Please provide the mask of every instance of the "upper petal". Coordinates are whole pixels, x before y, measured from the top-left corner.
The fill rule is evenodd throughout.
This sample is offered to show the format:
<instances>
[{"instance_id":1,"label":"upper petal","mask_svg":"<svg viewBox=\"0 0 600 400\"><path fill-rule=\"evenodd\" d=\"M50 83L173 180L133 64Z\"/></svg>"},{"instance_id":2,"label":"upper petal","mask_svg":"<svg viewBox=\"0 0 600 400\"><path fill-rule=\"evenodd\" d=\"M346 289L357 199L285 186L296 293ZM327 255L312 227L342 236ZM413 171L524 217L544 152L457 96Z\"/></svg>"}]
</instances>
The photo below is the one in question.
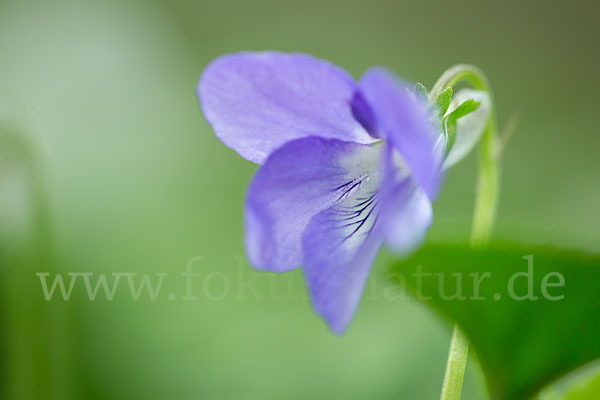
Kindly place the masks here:
<instances>
[{"instance_id":1,"label":"upper petal","mask_svg":"<svg viewBox=\"0 0 600 400\"><path fill-rule=\"evenodd\" d=\"M308 137L286 143L272 154L258 171L252 181L248 191L245 210L246 248L250 262L255 268L277 271L284 271L301 266L303 259L301 244L301 236L312 217L354 193L360 186L362 181L377 167L383 146L365 145L315 137Z\"/></svg>"},{"instance_id":2,"label":"upper petal","mask_svg":"<svg viewBox=\"0 0 600 400\"><path fill-rule=\"evenodd\" d=\"M205 117L221 141L248 160L262 164L268 155L287 141L308 136L318 136L362 143L375 141L354 117L350 106L355 89L355 84L351 76L331 63L303 54L287 54L275 52L248 52L228 55L217 58L204 71L196 89Z\"/></svg>"},{"instance_id":3,"label":"upper petal","mask_svg":"<svg viewBox=\"0 0 600 400\"><path fill-rule=\"evenodd\" d=\"M393 147L397 149L408 166L415 180L430 198L436 197L440 179L441 153L435 149L435 130L428 115L428 107L420 101L399 81L388 71L378 68L368 70L359 81L360 90L370 105L375 118L379 135L387 139Z\"/></svg>"}]
</instances>

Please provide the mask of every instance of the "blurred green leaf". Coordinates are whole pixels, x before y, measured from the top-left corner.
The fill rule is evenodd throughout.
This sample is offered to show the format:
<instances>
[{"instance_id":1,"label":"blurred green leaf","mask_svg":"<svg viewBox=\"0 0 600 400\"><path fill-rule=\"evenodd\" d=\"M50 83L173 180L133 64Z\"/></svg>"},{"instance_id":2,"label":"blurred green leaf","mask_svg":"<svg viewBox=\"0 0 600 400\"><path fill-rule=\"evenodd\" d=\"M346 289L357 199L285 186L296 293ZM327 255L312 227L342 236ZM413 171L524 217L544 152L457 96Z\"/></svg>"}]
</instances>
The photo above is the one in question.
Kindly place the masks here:
<instances>
[{"instance_id":1,"label":"blurred green leaf","mask_svg":"<svg viewBox=\"0 0 600 400\"><path fill-rule=\"evenodd\" d=\"M496 400L516 400L527 399L556 379L574 369L600 357L600 297L597 292L600 279L600 257L575 252L544 248L531 248L508 245L497 245L484 249L473 249L466 245L453 247L432 245L424 248L409 259L395 264L393 270L398 282L402 283L419 298L458 324L468 336L485 372L492 398Z\"/></svg>"},{"instance_id":2,"label":"blurred green leaf","mask_svg":"<svg viewBox=\"0 0 600 400\"><path fill-rule=\"evenodd\" d=\"M543 390L535 399L536 400L565 400L563 395L559 392L553 387L547 387L549 388Z\"/></svg>"},{"instance_id":3,"label":"blurred green leaf","mask_svg":"<svg viewBox=\"0 0 600 400\"><path fill-rule=\"evenodd\" d=\"M592 378L574 385L574 387L570 389L566 395L565 400L595 400L600 399L600 374Z\"/></svg>"}]
</instances>

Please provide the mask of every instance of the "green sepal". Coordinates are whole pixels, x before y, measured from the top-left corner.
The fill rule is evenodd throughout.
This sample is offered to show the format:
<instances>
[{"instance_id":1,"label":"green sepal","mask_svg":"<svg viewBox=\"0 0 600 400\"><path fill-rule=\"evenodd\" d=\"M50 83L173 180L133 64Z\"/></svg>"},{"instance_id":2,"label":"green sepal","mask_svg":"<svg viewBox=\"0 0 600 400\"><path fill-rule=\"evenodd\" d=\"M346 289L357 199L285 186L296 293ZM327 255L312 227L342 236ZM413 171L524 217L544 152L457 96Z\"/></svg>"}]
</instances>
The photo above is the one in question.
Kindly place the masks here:
<instances>
[{"instance_id":1,"label":"green sepal","mask_svg":"<svg viewBox=\"0 0 600 400\"><path fill-rule=\"evenodd\" d=\"M435 98L433 102L434 106L437 111L440 118L444 116L448 109L450 105L452 97L453 91L450 86L443 91Z\"/></svg>"},{"instance_id":2,"label":"green sepal","mask_svg":"<svg viewBox=\"0 0 600 400\"><path fill-rule=\"evenodd\" d=\"M428 98L426 87L422 84L418 82L415 85L415 91L418 96L421 97L422 100L427 100Z\"/></svg>"},{"instance_id":3,"label":"green sepal","mask_svg":"<svg viewBox=\"0 0 600 400\"><path fill-rule=\"evenodd\" d=\"M445 118L443 121L444 127L444 133L446 136L446 144L444 150L444 159L448 155L454 144L456 140L456 135L457 127L456 120L452 119Z\"/></svg>"},{"instance_id":4,"label":"green sepal","mask_svg":"<svg viewBox=\"0 0 600 400\"><path fill-rule=\"evenodd\" d=\"M468 99L462 103L449 114L445 118L454 120L455 121L460 118L478 109L481 103L476 101L472 99Z\"/></svg>"},{"instance_id":5,"label":"green sepal","mask_svg":"<svg viewBox=\"0 0 600 400\"><path fill-rule=\"evenodd\" d=\"M478 109L481 103L471 99L466 100L446 116L442 118L442 122L444 129L444 133L446 137L446 144L444 151L445 156L447 156L452 148L456 140L457 128L456 120ZM438 98L447 91L446 89ZM437 105L437 98L436 103Z\"/></svg>"}]
</instances>

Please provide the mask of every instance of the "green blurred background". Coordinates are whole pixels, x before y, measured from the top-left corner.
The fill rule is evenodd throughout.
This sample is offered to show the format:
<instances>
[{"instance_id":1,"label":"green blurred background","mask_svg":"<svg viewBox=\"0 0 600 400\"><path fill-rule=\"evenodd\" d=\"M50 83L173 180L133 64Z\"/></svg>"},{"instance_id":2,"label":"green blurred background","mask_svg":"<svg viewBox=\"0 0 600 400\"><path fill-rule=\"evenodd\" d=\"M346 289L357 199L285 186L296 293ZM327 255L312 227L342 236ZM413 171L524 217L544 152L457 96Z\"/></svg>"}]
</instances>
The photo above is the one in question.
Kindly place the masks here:
<instances>
[{"instance_id":1,"label":"green blurred background","mask_svg":"<svg viewBox=\"0 0 600 400\"><path fill-rule=\"evenodd\" d=\"M204 121L193 90L203 67L215 56L236 51L270 49L309 52L340 65L357 77L372 64L386 65L405 78L431 86L444 69L455 63L475 63L487 73L494 88L501 126L517 112L521 119L503 159L502 194L495 238L600 251L600 178L598 112L600 27L594 2L456 1L238 1L0 1L0 319L0 399L104 399L438 399L451 327L422 305L410 300L392 300L381 259L354 321L342 339L331 334L309 308L299 270L281 275L255 274L242 259L242 210L245 188L255 168L219 142ZM36 272L63 273L75 272L168 274L155 302L145 294L133 302L124 281L111 302L101 292L93 302L77 284L70 300L45 301ZM472 156L450 172L435 208L435 219L428 241L464 241L468 239L477 160ZM466 376L465 400L485 399L485 384L474 360ZM185 301L182 276L188 262L199 255L204 258L194 263L194 300Z\"/></svg>"}]
</instances>

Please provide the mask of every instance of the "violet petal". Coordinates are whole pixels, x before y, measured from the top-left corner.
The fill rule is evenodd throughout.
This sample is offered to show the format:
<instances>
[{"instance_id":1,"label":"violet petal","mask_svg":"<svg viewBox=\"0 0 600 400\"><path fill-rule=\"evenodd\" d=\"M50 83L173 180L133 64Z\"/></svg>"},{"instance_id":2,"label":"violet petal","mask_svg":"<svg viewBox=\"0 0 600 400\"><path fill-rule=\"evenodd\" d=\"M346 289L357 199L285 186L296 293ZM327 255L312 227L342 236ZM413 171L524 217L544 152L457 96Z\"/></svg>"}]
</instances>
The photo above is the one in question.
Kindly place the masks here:
<instances>
[{"instance_id":1,"label":"violet petal","mask_svg":"<svg viewBox=\"0 0 600 400\"><path fill-rule=\"evenodd\" d=\"M434 198L437 193L440 177L441 153L434 151L435 132L427 116L427 107L414 97L400 81L387 71L379 68L374 68L367 71L362 77L359 84L361 92L369 103L375 115L379 132L392 146L396 148L409 167L416 181L424 190L430 198Z\"/></svg>"},{"instance_id":2,"label":"violet petal","mask_svg":"<svg viewBox=\"0 0 600 400\"><path fill-rule=\"evenodd\" d=\"M314 137L309 137L288 142L270 156L254 177L249 188L246 201L245 224L246 233L245 238L247 252L250 262L255 268L281 272L298 267L302 264L303 258L300 237L313 216L348 197L360 187L364 178L376 167L381 158L382 146L364 145Z\"/></svg>"},{"instance_id":3,"label":"violet petal","mask_svg":"<svg viewBox=\"0 0 600 400\"><path fill-rule=\"evenodd\" d=\"M243 157L261 165L273 151L288 141L308 136L317 136L361 143L369 143L375 141L352 115L351 102L356 86L351 76L342 69L328 62L309 55L272 52L246 52L218 57L204 71L197 87L197 93L206 119L222 142L236 151Z\"/></svg>"}]
</instances>

